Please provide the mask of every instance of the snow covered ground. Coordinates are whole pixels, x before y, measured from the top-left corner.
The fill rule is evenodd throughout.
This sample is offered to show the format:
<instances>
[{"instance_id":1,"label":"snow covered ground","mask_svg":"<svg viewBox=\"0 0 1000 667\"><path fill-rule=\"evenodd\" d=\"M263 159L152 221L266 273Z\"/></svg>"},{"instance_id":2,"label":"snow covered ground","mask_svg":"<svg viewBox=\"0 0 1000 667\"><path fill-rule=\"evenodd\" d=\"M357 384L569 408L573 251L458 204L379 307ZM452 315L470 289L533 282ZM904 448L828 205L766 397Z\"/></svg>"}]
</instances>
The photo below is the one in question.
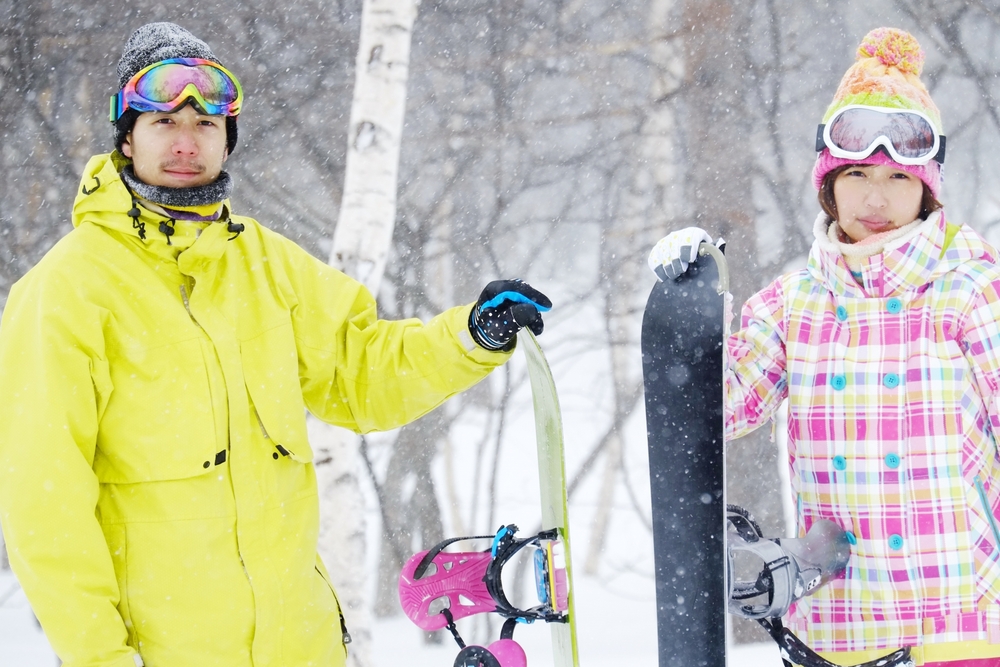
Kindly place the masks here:
<instances>
[{"instance_id":1,"label":"snow covered ground","mask_svg":"<svg viewBox=\"0 0 1000 667\"><path fill-rule=\"evenodd\" d=\"M578 586L579 605L581 667L619 667L623 665L655 665L655 621L651 602L647 600L627 600L594 584L592 579L581 577ZM10 573L0 573L0 664L4 667L54 667L59 664L36 622L24 597ZM379 667L451 667L458 651L453 642L430 646L423 644L420 633L403 617L378 622L375 628L375 664ZM552 664L547 629L541 626L518 628L516 638L526 650L530 667L541 667ZM732 651L729 664L735 667L780 667L781 663L775 644L740 646Z\"/></svg>"}]
</instances>

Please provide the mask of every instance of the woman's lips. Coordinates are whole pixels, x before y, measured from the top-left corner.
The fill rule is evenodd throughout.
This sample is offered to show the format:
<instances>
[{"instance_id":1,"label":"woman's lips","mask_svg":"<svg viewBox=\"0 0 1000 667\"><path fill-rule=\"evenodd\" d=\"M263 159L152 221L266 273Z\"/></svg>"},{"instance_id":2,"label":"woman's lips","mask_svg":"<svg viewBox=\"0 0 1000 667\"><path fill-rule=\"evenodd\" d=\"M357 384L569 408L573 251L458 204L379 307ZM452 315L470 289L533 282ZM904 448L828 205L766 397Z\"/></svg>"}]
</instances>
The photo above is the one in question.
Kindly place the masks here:
<instances>
[{"instance_id":1,"label":"woman's lips","mask_svg":"<svg viewBox=\"0 0 1000 667\"><path fill-rule=\"evenodd\" d=\"M891 221L886 219L878 218L859 218L858 221L868 229L873 231L877 230L881 230L891 225Z\"/></svg>"}]
</instances>

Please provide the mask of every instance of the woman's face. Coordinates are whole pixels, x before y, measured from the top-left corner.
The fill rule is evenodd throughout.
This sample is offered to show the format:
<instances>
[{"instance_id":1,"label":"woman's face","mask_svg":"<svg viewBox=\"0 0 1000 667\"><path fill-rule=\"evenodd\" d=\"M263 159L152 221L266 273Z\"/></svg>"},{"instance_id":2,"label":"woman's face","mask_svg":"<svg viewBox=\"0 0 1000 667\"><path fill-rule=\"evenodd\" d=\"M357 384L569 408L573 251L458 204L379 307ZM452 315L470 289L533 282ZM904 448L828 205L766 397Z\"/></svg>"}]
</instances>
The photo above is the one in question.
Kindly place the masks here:
<instances>
[{"instance_id":1,"label":"woman's face","mask_svg":"<svg viewBox=\"0 0 1000 667\"><path fill-rule=\"evenodd\" d=\"M923 194L923 181L907 172L885 165L857 165L849 168L837 176L833 185L833 193L837 209L839 226L853 242L859 242L875 234L888 231L911 223L919 216Z\"/></svg>"}]
</instances>

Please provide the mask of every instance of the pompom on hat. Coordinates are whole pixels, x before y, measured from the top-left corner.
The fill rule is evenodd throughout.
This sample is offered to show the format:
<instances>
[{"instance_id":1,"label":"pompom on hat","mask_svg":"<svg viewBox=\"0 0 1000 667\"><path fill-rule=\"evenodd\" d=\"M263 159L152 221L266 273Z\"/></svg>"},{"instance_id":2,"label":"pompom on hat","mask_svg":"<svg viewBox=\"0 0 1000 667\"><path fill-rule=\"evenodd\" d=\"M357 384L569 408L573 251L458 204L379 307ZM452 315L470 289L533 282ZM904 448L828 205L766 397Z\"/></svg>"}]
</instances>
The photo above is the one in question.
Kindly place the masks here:
<instances>
[{"instance_id":1,"label":"pompom on hat","mask_svg":"<svg viewBox=\"0 0 1000 667\"><path fill-rule=\"evenodd\" d=\"M924 52L915 38L907 32L898 29L881 27L873 30L865 36L858 48L855 62L844 75L834 97L823 118L824 125L840 109L849 105L860 105L898 109L910 109L920 111L930 118L939 134L943 132L939 111L919 77L924 63ZM856 164L887 165L910 173L927 184L934 197L938 198L941 186L940 164L933 159L923 165L903 165L896 162L884 151L877 150L867 158L859 159L836 158L825 147L819 154L813 172L814 185L819 190L827 173L843 165Z\"/></svg>"},{"instance_id":2,"label":"pompom on hat","mask_svg":"<svg viewBox=\"0 0 1000 667\"><path fill-rule=\"evenodd\" d=\"M161 61L174 58L201 58L223 65L207 44L182 27L168 22L155 22L146 24L134 31L125 44L117 67L118 87L120 91L136 73L148 66ZM140 112L127 108L120 118L114 122L114 141L116 149L120 151L127 134L131 131ZM231 156L237 142L237 124L235 116L226 116L227 150Z\"/></svg>"}]
</instances>

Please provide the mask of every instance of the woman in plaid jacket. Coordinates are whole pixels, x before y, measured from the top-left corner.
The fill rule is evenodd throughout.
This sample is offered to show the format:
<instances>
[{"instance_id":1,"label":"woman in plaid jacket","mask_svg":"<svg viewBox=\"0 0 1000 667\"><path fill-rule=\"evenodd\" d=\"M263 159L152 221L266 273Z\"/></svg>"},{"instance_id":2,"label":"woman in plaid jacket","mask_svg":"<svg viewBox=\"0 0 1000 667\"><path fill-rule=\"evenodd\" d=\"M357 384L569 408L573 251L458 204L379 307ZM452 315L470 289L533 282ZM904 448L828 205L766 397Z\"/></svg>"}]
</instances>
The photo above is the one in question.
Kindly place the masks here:
<instances>
[{"instance_id":1,"label":"woman in plaid jacket","mask_svg":"<svg viewBox=\"0 0 1000 667\"><path fill-rule=\"evenodd\" d=\"M969 227L948 221L938 201L944 138L937 109L919 78L924 55L912 35L884 27L867 34L824 117L814 178L823 210L814 226L815 240L805 269L779 277L743 305L741 328L727 342L726 437L736 438L769 421L787 397L789 460L799 535L803 535L818 518L830 519L847 531L852 553L845 575L795 603L787 621L822 656L839 664L857 664L909 645L917 665L1000 666L1000 463L994 433L1000 432L1000 277L997 252ZM662 238L649 256L650 265L661 279L672 279L687 268L700 241L711 241L704 231L690 227Z\"/></svg>"}]
</instances>

